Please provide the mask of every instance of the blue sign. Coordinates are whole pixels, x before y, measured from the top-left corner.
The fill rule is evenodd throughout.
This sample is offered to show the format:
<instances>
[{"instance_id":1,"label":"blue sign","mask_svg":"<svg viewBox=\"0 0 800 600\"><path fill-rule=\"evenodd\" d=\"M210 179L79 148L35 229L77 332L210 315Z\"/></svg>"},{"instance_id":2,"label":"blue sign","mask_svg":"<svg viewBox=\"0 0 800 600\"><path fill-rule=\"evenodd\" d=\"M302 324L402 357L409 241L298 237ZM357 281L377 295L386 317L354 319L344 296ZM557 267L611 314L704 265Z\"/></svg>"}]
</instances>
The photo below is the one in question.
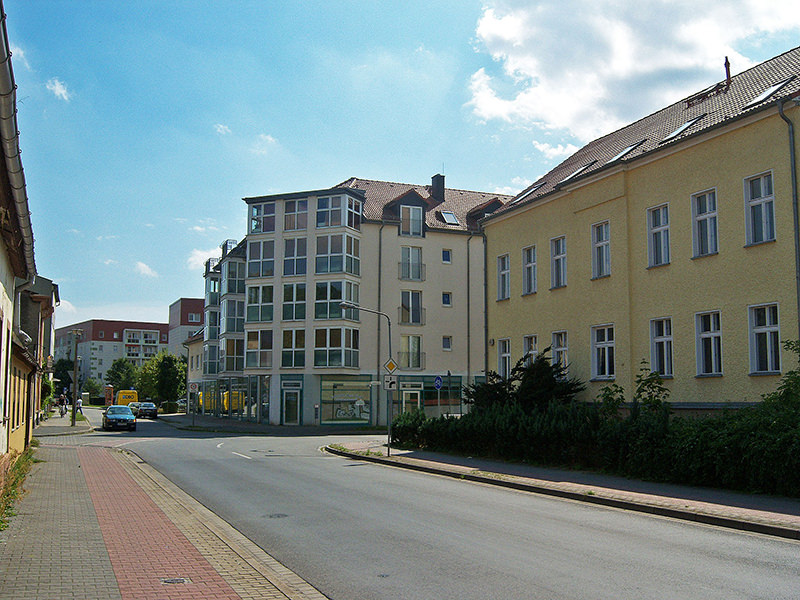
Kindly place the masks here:
<instances>
[{"instance_id":1,"label":"blue sign","mask_svg":"<svg viewBox=\"0 0 800 600\"><path fill-rule=\"evenodd\" d=\"M440 376L436 376L434 380L434 385L435 389L439 390L442 388L443 382L442 377Z\"/></svg>"}]
</instances>

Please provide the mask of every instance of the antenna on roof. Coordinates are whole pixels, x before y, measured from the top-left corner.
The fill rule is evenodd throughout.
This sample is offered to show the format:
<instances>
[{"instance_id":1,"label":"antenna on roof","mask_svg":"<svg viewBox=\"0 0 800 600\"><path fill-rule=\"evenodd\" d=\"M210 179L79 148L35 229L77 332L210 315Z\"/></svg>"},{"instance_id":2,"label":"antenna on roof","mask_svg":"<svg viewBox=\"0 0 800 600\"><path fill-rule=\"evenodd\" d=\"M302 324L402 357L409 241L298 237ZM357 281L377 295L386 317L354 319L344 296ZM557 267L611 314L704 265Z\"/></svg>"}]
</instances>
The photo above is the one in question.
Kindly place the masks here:
<instances>
[{"instance_id":1,"label":"antenna on roof","mask_svg":"<svg viewBox=\"0 0 800 600\"><path fill-rule=\"evenodd\" d=\"M726 73L726 84L729 86L731 82L730 67L730 63L728 58L726 55L724 64Z\"/></svg>"}]
</instances>

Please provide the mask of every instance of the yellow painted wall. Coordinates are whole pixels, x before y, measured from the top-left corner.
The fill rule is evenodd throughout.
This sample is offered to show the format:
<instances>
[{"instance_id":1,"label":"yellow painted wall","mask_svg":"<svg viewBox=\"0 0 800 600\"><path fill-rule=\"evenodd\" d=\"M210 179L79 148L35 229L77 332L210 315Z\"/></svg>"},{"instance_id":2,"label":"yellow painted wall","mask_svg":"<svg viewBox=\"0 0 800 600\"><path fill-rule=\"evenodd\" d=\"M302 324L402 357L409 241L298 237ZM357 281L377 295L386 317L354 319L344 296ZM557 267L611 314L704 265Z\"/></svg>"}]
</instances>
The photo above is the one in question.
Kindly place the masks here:
<instances>
[{"instance_id":1,"label":"yellow painted wall","mask_svg":"<svg viewBox=\"0 0 800 600\"><path fill-rule=\"evenodd\" d=\"M588 183L578 183L559 197L525 207L486 224L489 339L511 338L512 362L523 355L523 335L536 333L540 350L550 345L552 331L568 330L570 374L589 382L591 358L590 327L608 323L615 325L616 382L630 392L642 358L650 360L650 318L672 317L673 333L674 378L666 382L674 402L725 402L758 401L761 394L774 390L780 376L750 376L748 305L778 302L781 340L798 339L798 328L787 126L774 112L769 118L739 123L726 130L706 134L701 143L685 142L676 149L666 150L655 160L643 159L621 171ZM772 171L775 199L776 241L745 248L744 178ZM710 310L720 310L723 348L723 377L696 378L695 313ZM717 190L719 254L692 259L692 194L708 189ZM669 202L671 264L648 269L647 209ZM611 277L591 280L591 225L606 220L610 223ZM560 235L567 237L567 287L550 291L550 239ZM537 294L522 296L522 247L537 245ZM511 260L511 298L497 302L497 256L507 253ZM488 348L488 368L498 370L497 342ZM590 382L583 398L593 398L606 382ZM783 372L793 367L795 358L783 352L780 364ZM787 114L800 126L800 108L787 109Z\"/></svg>"}]
</instances>

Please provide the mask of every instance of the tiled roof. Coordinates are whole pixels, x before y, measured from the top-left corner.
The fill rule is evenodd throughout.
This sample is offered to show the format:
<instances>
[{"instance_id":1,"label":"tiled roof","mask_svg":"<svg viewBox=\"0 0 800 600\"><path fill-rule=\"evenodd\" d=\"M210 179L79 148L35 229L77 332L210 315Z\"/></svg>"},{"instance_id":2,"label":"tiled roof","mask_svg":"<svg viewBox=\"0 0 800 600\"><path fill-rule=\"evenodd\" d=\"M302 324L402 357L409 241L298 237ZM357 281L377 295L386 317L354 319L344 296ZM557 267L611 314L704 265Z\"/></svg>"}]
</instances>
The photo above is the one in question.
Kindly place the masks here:
<instances>
[{"instance_id":1,"label":"tiled roof","mask_svg":"<svg viewBox=\"0 0 800 600\"><path fill-rule=\"evenodd\" d=\"M444 193L444 201L439 203L433 198L431 185L425 186L354 178L350 178L335 187L361 189L366 195L363 210L364 218L370 220L381 220L385 218L387 209L394 201L410 192L414 192L428 204L429 209L425 211L426 226L431 229L463 231L476 229L476 223L472 215L468 220L468 213L478 206L489 205L493 200L497 200L503 205L513 197L507 195L445 188ZM452 212L459 224L447 224L442 216L442 212Z\"/></svg>"},{"instance_id":2,"label":"tiled roof","mask_svg":"<svg viewBox=\"0 0 800 600\"><path fill-rule=\"evenodd\" d=\"M559 189L566 180L575 180L597 173L604 168L634 161L646 155L671 147L699 134L774 106L777 99L786 99L800 96L800 46L697 93L641 119L621 129L589 143L527 188L494 214L503 213L541 198ZM752 102L772 87L782 82L786 83L759 102ZM618 155L632 146L623 156ZM684 129L677 133L681 127L688 124Z\"/></svg>"}]
</instances>

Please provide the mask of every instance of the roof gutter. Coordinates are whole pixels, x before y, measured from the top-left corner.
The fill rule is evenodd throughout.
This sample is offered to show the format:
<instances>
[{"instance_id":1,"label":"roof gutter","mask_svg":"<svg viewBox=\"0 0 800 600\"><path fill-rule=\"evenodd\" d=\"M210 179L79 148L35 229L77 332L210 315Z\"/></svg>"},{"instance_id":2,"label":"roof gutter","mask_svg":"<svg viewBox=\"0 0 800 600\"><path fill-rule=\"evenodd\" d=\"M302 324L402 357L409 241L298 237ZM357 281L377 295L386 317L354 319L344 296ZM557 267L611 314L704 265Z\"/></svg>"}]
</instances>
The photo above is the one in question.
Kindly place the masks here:
<instances>
[{"instance_id":1,"label":"roof gutter","mask_svg":"<svg viewBox=\"0 0 800 600\"><path fill-rule=\"evenodd\" d=\"M779 99L776 103L780 116L787 124L788 129L790 168L792 191L793 222L795 255L795 270L797 307L798 331L798 339L800 339L800 220L798 214L798 193L797 166L795 150L795 144L794 123L784 114L783 105L783 99ZM799 99L795 99L796 105Z\"/></svg>"},{"instance_id":2,"label":"roof gutter","mask_svg":"<svg viewBox=\"0 0 800 600\"><path fill-rule=\"evenodd\" d=\"M37 273L34 258L34 240L30 217L25 179L19 150L19 134L17 125L16 90L10 56L11 58L6 26L6 15L0 0L0 56L0 143L3 153L22 238L22 249L28 279L33 279Z\"/></svg>"}]
</instances>

